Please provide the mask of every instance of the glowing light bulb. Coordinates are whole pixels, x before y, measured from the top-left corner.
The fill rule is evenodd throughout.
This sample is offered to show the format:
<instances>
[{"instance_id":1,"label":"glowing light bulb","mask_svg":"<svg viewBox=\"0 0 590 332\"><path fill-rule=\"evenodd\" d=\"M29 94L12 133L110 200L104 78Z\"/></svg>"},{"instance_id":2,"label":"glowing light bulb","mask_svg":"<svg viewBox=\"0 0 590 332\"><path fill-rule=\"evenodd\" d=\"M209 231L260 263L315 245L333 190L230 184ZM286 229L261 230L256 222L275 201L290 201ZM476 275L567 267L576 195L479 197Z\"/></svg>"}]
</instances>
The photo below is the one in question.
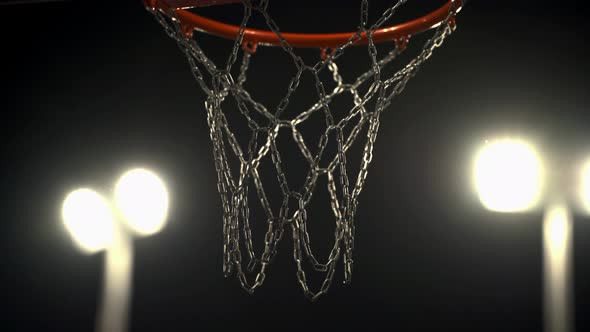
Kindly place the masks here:
<instances>
[{"instance_id":1,"label":"glowing light bulb","mask_svg":"<svg viewBox=\"0 0 590 332\"><path fill-rule=\"evenodd\" d=\"M96 192L90 189L83 188L74 191L67 195L62 206L62 217L65 226L77 245L84 251L88 253L93 253L106 248L112 244L114 235L114 223L110 208L105 199Z\"/></svg>"},{"instance_id":2,"label":"glowing light bulb","mask_svg":"<svg viewBox=\"0 0 590 332\"><path fill-rule=\"evenodd\" d=\"M488 143L477 154L473 173L475 185L481 202L487 209L500 212L513 212L522 211L532 208L537 202L540 196L542 187L542 169L541 162L534 149L522 141L511 139L503 139Z\"/></svg>"},{"instance_id":3,"label":"glowing light bulb","mask_svg":"<svg viewBox=\"0 0 590 332\"><path fill-rule=\"evenodd\" d=\"M168 210L169 200L168 193L162 180L154 173L145 169L135 169L125 173L119 180L115 189L115 198L117 206L126 224L137 233L141 235L150 235L159 232L165 225Z\"/></svg>"}]
</instances>

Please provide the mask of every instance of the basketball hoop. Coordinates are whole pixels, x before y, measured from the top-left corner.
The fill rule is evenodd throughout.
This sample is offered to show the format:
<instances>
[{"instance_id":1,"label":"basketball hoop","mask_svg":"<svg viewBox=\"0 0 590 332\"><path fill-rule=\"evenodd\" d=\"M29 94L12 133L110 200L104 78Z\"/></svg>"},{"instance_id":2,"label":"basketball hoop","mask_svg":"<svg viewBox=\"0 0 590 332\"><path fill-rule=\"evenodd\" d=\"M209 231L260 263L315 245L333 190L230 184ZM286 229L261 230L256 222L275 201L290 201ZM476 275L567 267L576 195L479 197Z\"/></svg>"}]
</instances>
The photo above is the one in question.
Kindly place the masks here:
<instances>
[{"instance_id":1,"label":"basketball hoop","mask_svg":"<svg viewBox=\"0 0 590 332\"><path fill-rule=\"evenodd\" d=\"M144 0L146 7L175 41L188 59L193 75L206 96L205 105L223 210L224 250L224 272L226 276L235 273L244 289L250 293L263 284L269 266L287 225L291 227L294 246L293 254L297 267L297 279L307 297L313 300L327 292L333 280L337 263L343 256L345 284L351 282L355 226L354 218L358 205L358 198L364 186L378 131L380 115L402 91L421 66L455 29L455 16L463 5L463 0L449 0L443 6L424 16L401 24L385 26L407 0L397 0L371 25L368 21L368 0L361 0L359 30L352 32L330 33L282 33L266 9L270 1L227 0ZM250 95L245 84L250 62L260 46L274 46L290 55L297 72L289 82L286 93L273 111ZM313 253L308 230L308 208L318 180L326 176L331 210L335 221L334 244L326 261L322 263ZM309 166L303 187L291 189L276 142L281 132L287 131ZM364 46L370 57L370 69L348 84L340 74L337 61L348 48ZM284 112L292 95L297 89L304 72L313 74L318 98L309 108L302 110L292 118L286 118ZM187 9L241 2L244 10L242 23L238 26L203 17ZM257 256L253 248L248 192L253 188L265 214L266 229L263 252ZM223 68L216 66L207 56L199 43L197 33L206 33L233 41L233 47ZM227 121L225 99L233 99L251 134L247 150L241 147ZM280 209L273 209L258 169L263 160L271 160L282 195ZM327 129L322 132L314 154L298 127L316 113L324 115ZM391 70L392 61L409 47L409 37L431 32L416 56L400 69ZM357 179L349 179L346 165L352 162L346 153L356 140L364 144ZM336 121L330 108L334 97L350 93L353 101L342 119ZM318 291L310 290L304 265L305 258L316 271L325 273ZM308 65L298 53L300 48L318 48L321 56L313 65ZM253 13L263 15L268 31L246 27ZM321 166L324 150L332 143L337 151L325 166ZM243 245L249 260L247 270L256 273L253 281L248 281L241 251ZM326 82L319 77L324 70L330 74L330 84L336 84L332 91L326 91ZM375 44L393 40L386 54L380 55ZM237 75L230 72L240 55L242 60ZM230 167L232 154L239 163L237 172Z\"/></svg>"},{"instance_id":2,"label":"basketball hoop","mask_svg":"<svg viewBox=\"0 0 590 332\"><path fill-rule=\"evenodd\" d=\"M194 30L200 30L222 38L233 40L240 34L240 27L227 24L198 15L182 8L228 4L243 2L239 0L210 0L206 1L184 0L146 0L146 5L152 8L160 10L165 13L174 12L187 36L191 36ZM401 24L378 29L372 32L372 40L377 43L386 41L407 39L413 35L436 27L448 18L449 13L456 13L462 8L462 1L449 0L448 2L436 10L422 17ZM336 48L345 44L358 32L345 32L343 33L319 33L315 34L295 33L282 33L282 37L293 47L300 48ZM275 32L246 28L243 32L243 43L252 45L281 46L281 39ZM355 41L355 45L368 44L368 39L366 33L361 33Z\"/></svg>"}]
</instances>

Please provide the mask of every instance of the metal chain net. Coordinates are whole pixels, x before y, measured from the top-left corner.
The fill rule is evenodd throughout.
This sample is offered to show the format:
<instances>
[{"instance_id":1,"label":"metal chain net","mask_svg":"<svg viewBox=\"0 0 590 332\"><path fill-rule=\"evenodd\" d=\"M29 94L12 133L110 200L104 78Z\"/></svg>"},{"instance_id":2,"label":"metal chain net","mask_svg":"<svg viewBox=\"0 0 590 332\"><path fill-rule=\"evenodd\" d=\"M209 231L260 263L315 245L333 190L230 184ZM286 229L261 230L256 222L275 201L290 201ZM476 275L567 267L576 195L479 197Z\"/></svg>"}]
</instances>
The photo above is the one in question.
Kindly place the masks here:
<instances>
[{"instance_id":1,"label":"metal chain net","mask_svg":"<svg viewBox=\"0 0 590 332\"><path fill-rule=\"evenodd\" d=\"M255 3L243 0L243 18L238 35L224 67L218 67L205 55L196 36L188 36L174 14L148 8L185 54L197 82L206 95L205 105L223 210L223 242L224 254L223 271L226 276L235 273L244 289L251 293L262 284L287 226L291 226L293 242L293 255L297 268L297 279L305 295L313 301L327 292L333 280L337 264L342 256L344 271L344 283L350 283L352 274L355 225L354 218L358 205L358 198L363 188L373 156L373 149L379 128L381 114L401 92L420 67L454 29L453 12L435 29L417 56L399 70L387 70L387 66L406 48L397 42L384 56L379 56L371 34L384 25L407 0L394 1L371 26L368 22L368 0L363 0L360 7L360 23L358 31L346 43L312 65L307 65L285 38L267 10L268 0ZM254 11L263 16L268 28L280 38L282 50L290 56L297 71L289 83L287 92L273 110L255 100L244 87L250 62L253 56L242 48L242 34ZM334 242L327 259L323 262L314 255L308 230L307 208L320 177L326 177L331 207L335 222ZM276 144L279 133L289 133L309 165L303 186L297 190L291 188ZM371 64L370 69L348 84L340 74L336 60L360 39L362 33L366 33L368 41L367 50ZM310 107L288 120L283 114L304 73L312 74L319 99ZM262 253L257 257L254 250L248 194L248 190L255 190L265 215L267 225ZM222 104L228 98L234 99L251 132L248 149L242 149L226 118ZM280 209L272 209L259 172L259 165L264 158L271 159L282 194ZM324 116L327 129L320 138L314 153L307 146L298 127L317 111ZM355 179L351 179L347 171L347 152L356 140L364 140L359 172ZM353 104L341 120L335 121L331 107L332 100L340 94L350 94L353 98ZM305 258L315 270L324 273L320 288L316 290L310 289L304 266ZM325 168L319 165L328 143L337 145L337 152ZM326 70L330 71L334 86L333 91L327 91L319 73ZM232 174L229 158L230 153L239 160L239 174ZM264 125L255 120L253 112L267 120ZM231 74L232 66L240 66L237 77ZM246 271L254 272L254 280L247 280ZM242 241L248 263L244 262L240 241ZM202 73L208 73L212 79L207 83ZM363 85L368 88L361 94L358 89ZM295 208L289 205L295 201Z\"/></svg>"}]
</instances>

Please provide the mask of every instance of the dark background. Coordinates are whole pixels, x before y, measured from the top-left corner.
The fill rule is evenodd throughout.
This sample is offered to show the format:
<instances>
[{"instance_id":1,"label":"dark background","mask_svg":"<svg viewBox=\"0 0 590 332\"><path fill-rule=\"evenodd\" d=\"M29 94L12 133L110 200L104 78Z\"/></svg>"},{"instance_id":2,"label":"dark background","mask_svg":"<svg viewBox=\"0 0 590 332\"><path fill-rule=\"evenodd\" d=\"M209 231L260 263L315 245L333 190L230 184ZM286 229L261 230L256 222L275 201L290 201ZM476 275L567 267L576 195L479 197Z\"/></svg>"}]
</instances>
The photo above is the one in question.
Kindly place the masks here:
<instances>
[{"instance_id":1,"label":"dark background","mask_svg":"<svg viewBox=\"0 0 590 332\"><path fill-rule=\"evenodd\" d=\"M243 292L235 278L223 279L221 209L201 93L193 79L183 55L138 1L75 1L29 5L0 6L0 25L3 87L1 91L2 178L0 232L2 303L0 322L6 330L88 331L93 329L103 255L80 255L61 226L60 207L65 193L80 186L92 186L107 194L118 175L129 166L143 165L160 172L170 187L172 203L168 226L159 235L134 241L136 254L131 325L133 331L189 331L233 328L270 330L295 328L341 330L384 328L390 330L540 331L542 327L542 278L541 211L508 215L486 212L478 202L469 184L469 167L473 153L483 140L498 135L518 135L531 139L544 154L550 173L563 176L562 189L569 192L577 163L590 149L587 84L589 51L585 43L588 27L581 1L470 1L458 18L458 30L421 70L394 104L395 111L384 113L366 188L360 198L353 284L342 287L341 268L329 293L313 304L304 298L296 281L288 235L264 286L252 296ZM578 213L575 220L575 303L577 331L590 331L590 265L587 259L590 248L590 219ZM275 10L290 24L303 24L293 18L305 17L303 29L321 31L332 20L358 20L356 8L328 17L335 4L320 1L324 15L310 15L310 4ZM259 80L255 84L258 89L274 88L275 83ZM314 240L331 239L328 232Z\"/></svg>"}]
</instances>

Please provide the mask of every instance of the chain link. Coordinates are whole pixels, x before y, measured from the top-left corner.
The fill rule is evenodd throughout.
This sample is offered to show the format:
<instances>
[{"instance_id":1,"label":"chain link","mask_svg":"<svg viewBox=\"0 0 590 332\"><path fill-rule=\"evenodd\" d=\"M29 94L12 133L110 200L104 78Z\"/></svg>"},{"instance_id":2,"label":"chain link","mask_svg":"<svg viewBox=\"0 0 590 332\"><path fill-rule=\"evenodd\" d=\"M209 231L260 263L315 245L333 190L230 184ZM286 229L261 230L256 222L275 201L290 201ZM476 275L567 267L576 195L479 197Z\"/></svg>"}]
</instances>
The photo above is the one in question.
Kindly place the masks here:
<instances>
[{"instance_id":1,"label":"chain link","mask_svg":"<svg viewBox=\"0 0 590 332\"><path fill-rule=\"evenodd\" d=\"M239 32L224 67L220 69L207 57L199 45L197 34L188 38L174 13L165 13L148 8L170 37L175 39L187 58L194 77L207 97L205 104L219 191L223 210L223 269L225 276L236 274L243 288L251 293L264 282L268 268L284 235L285 226L291 225L293 244L293 256L297 269L297 279L305 295L313 300L327 292L333 280L337 264L342 254L344 266L344 283L350 283L352 274L355 227L354 218L358 205L358 198L365 184L380 124L380 115L402 91L421 66L444 41L454 28L453 9L425 43L420 53L404 67L386 76L384 70L406 47L395 47L379 60L372 33L386 23L407 0L399 0L385 10L372 26L368 24L368 0L361 1L359 30L348 41L312 66L307 65L281 33L278 26L267 12L269 1L259 1L257 5L243 0L244 12ZM261 14L269 30L276 34L280 40L280 48L291 57L296 73L290 81L286 93L272 112L251 97L245 87L248 69L252 55L242 49L244 31L254 11ZM319 178L326 176L331 209L335 222L333 245L326 260L322 261L314 254L309 232L307 210ZM276 142L282 128L288 128L295 143L309 165L304 183L298 191L290 187ZM367 51L370 58L370 69L360 75L351 83L347 83L339 72L336 61L348 47L352 46L364 34L368 40ZM283 114L306 71L313 76L318 97L317 103L290 119L285 119ZM234 99L251 132L246 152L241 148L224 114L223 102L229 95ZM248 190L253 186L267 223L262 254L256 256L251 227L251 216ZM259 172L259 164L266 159L272 162L282 197L280 208L274 212ZM326 130L321 136L314 153L309 149L298 127L317 111L323 114ZM349 178L347 153L353 144L361 138L364 128L366 131L359 171L354 181ZM333 98L346 93L352 96L353 104L345 116L336 123L330 107ZM315 270L325 273L318 291L310 290L304 265L306 259ZM337 152L325 168L319 165L329 144L335 144ZM326 92L325 83L320 77L320 72L327 69L331 74L331 79L337 86L330 92ZM239 163L239 174L232 174L229 155L236 156ZM231 70L241 53L242 58L237 79L232 78ZM246 252L248 261L245 272L242 259L242 247ZM359 93L359 88L365 84L369 87L364 94ZM247 279L246 271L255 273L253 281ZM370 111L367 106L371 100L376 100ZM211 77L207 81L205 73Z\"/></svg>"}]
</instances>

